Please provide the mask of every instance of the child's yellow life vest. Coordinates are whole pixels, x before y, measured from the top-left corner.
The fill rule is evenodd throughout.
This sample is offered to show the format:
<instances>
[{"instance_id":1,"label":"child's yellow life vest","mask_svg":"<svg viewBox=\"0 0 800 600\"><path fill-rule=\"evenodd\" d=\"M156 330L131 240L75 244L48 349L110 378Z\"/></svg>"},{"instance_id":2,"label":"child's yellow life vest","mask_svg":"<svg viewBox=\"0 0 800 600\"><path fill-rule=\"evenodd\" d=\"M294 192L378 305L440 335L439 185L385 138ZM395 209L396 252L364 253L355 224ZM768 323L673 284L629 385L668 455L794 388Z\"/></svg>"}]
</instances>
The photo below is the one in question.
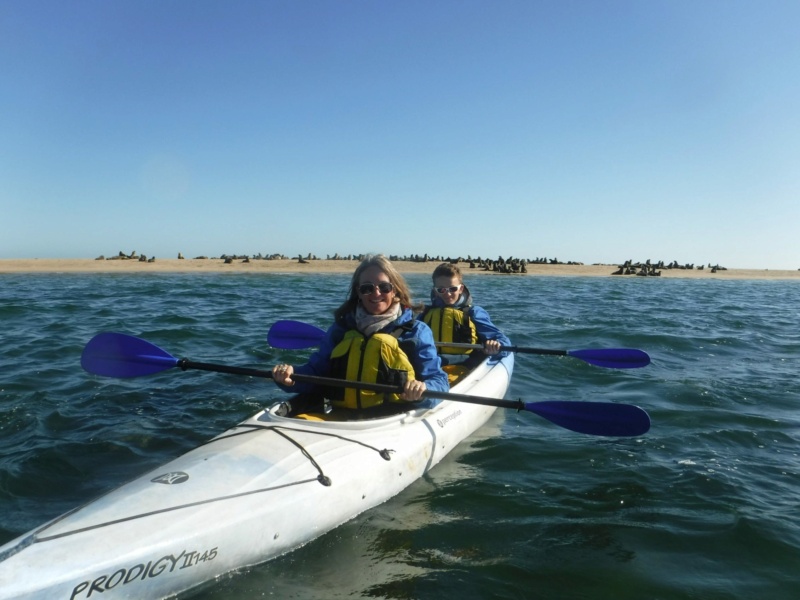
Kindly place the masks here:
<instances>
[{"instance_id":1,"label":"child's yellow life vest","mask_svg":"<svg viewBox=\"0 0 800 600\"><path fill-rule=\"evenodd\" d=\"M430 326L436 342L449 343L447 342L477 344L478 339L476 326L464 309L449 307L430 307L423 316L423 321ZM472 353L471 349L438 346L439 354L465 354Z\"/></svg>"}]
</instances>

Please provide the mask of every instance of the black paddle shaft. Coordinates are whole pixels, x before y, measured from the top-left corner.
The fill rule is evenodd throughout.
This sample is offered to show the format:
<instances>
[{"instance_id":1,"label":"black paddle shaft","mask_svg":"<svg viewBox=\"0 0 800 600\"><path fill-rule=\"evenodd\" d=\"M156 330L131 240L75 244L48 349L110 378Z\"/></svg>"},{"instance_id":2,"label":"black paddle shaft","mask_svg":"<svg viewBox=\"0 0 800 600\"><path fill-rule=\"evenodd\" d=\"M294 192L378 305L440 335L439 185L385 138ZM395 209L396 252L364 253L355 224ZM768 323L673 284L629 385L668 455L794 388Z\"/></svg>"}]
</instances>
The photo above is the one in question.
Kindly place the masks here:
<instances>
[{"instance_id":1,"label":"black paddle shaft","mask_svg":"<svg viewBox=\"0 0 800 600\"><path fill-rule=\"evenodd\" d=\"M297 381L324 386L346 387L364 389L380 393L391 393L400 394L403 390L398 387L384 384L350 381L294 373L291 378ZM448 392L438 392L426 389L422 397L447 399L454 401L521 410L525 410L525 404L520 400L505 400L493 398L473 396ZM191 361L185 358L178 360L176 365L183 370L193 369L267 378L273 378L271 371Z\"/></svg>"},{"instance_id":2,"label":"black paddle shaft","mask_svg":"<svg viewBox=\"0 0 800 600\"><path fill-rule=\"evenodd\" d=\"M193 369L216 372L272 379L273 375L271 371L260 370L251 368L239 367L209 363L191 361L186 358L178 360L176 366L180 368L184 371L188 369Z\"/></svg>"}]
</instances>

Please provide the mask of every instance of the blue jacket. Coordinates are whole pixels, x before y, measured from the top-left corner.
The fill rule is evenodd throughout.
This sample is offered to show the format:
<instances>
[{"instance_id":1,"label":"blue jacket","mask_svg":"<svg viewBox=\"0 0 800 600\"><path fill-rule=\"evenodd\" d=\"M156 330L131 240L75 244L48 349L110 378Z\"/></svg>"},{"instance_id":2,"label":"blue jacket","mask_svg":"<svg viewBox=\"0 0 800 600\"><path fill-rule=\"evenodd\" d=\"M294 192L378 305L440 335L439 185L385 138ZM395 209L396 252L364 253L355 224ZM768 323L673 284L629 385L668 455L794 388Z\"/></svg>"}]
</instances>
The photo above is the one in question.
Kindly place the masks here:
<instances>
[{"instance_id":1,"label":"blue jacket","mask_svg":"<svg viewBox=\"0 0 800 600\"><path fill-rule=\"evenodd\" d=\"M510 340L498 327L493 324L487 311L481 307L472 305L469 291L465 285L462 294L466 295L465 299L467 304L466 312L475 325L479 343L483 344L487 340L497 340L502 346L511 346L512 344ZM439 296L433 290L431 293L431 307L436 308L442 308L447 306ZM499 352L497 357L505 356L508 352ZM461 308L461 306L457 306L454 308ZM418 318L422 318L422 313Z\"/></svg>"},{"instance_id":2,"label":"blue jacket","mask_svg":"<svg viewBox=\"0 0 800 600\"><path fill-rule=\"evenodd\" d=\"M408 357L414 369L416 379L425 383L429 391L449 392L448 376L441 368L441 360L437 352L432 332L426 324L416 320L411 309L406 308L396 320L380 331L384 333L392 333L400 324L411 323L410 329L402 332L398 339L399 342L414 340L416 352ZM327 331L318 350L313 353L306 364L294 368L295 373L326 377L330 377L330 357L333 350L348 330L356 328L354 315L348 314L344 324L336 322ZM286 391L297 393L309 393L315 388L313 384L296 382L293 386L279 386Z\"/></svg>"}]
</instances>

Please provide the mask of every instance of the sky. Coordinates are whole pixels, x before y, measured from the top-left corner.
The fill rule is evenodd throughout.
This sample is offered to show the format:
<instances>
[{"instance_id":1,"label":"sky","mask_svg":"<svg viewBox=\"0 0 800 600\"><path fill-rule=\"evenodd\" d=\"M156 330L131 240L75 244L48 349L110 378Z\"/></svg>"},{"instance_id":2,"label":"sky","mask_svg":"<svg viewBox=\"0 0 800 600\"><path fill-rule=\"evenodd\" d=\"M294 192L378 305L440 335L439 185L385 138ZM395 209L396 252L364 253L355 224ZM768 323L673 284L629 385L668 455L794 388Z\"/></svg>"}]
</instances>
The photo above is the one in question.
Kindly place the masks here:
<instances>
[{"instance_id":1,"label":"sky","mask_svg":"<svg viewBox=\"0 0 800 600\"><path fill-rule=\"evenodd\" d=\"M0 258L92 258L134 252L158 258L269 254L330 256L376 252L399 256L548 258L589 264L647 260L758 269L800 269L800 3L795 0L422 0L230 1L0 0Z\"/></svg>"}]
</instances>

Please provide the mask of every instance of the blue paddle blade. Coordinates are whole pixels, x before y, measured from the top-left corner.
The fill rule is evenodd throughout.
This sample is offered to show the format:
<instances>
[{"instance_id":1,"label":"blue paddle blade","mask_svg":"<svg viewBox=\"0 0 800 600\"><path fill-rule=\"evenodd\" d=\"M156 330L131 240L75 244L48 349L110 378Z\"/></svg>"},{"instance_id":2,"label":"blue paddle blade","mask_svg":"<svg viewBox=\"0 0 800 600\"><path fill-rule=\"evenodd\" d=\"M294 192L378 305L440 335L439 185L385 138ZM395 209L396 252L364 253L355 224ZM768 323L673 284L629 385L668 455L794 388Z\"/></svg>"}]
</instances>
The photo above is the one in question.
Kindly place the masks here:
<instances>
[{"instance_id":1,"label":"blue paddle blade","mask_svg":"<svg viewBox=\"0 0 800 600\"><path fill-rule=\"evenodd\" d=\"M560 426L573 431L590 435L607 436L637 436L642 435L650 429L650 419L646 411L634 405L596 402L541 401L537 402L524 403L524 410L532 412Z\"/></svg>"},{"instance_id":2,"label":"blue paddle blade","mask_svg":"<svg viewBox=\"0 0 800 600\"><path fill-rule=\"evenodd\" d=\"M647 366L650 362L650 357L646 352L637 349L617 348L618 349L611 348L609 349L594 349L570 350L565 353L569 356L580 359L592 365L609 368L638 368Z\"/></svg>"},{"instance_id":3,"label":"blue paddle blade","mask_svg":"<svg viewBox=\"0 0 800 600\"><path fill-rule=\"evenodd\" d=\"M89 341L83 351L81 358L81 365L87 372L108 377L129 378L153 374L173 367L177 365L177 359L158 347L142 339L124 334L107 332L97 335Z\"/></svg>"},{"instance_id":4,"label":"blue paddle blade","mask_svg":"<svg viewBox=\"0 0 800 600\"><path fill-rule=\"evenodd\" d=\"M301 349L313 347L319 345L325 335L325 331L312 325L297 321L287 320L282 320L275 323L270 329L268 333L268 341L269 345L275 348L292 349Z\"/></svg>"}]
</instances>

